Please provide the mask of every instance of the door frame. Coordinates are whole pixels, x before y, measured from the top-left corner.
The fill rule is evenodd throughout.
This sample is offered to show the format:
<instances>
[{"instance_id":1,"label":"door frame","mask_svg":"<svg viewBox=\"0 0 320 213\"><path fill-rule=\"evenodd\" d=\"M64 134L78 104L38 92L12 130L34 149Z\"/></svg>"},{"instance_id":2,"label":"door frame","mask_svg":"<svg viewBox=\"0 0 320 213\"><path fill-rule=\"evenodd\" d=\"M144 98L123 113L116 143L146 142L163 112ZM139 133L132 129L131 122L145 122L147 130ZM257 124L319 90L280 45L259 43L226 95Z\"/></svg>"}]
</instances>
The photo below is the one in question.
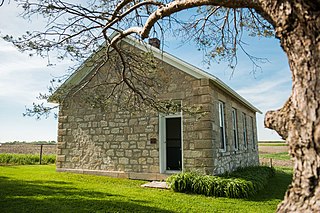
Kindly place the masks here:
<instances>
[{"instance_id":1,"label":"door frame","mask_svg":"<svg viewBox=\"0 0 320 213\"><path fill-rule=\"evenodd\" d=\"M183 136L183 119L182 112L178 112L178 113L167 115L163 114L159 114L159 163L160 173L175 173L180 172L183 170L184 166L184 161ZM166 167L167 162L166 161L166 118L180 118L181 120L181 162L182 166L181 171L179 170L167 170Z\"/></svg>"}]
</instances>

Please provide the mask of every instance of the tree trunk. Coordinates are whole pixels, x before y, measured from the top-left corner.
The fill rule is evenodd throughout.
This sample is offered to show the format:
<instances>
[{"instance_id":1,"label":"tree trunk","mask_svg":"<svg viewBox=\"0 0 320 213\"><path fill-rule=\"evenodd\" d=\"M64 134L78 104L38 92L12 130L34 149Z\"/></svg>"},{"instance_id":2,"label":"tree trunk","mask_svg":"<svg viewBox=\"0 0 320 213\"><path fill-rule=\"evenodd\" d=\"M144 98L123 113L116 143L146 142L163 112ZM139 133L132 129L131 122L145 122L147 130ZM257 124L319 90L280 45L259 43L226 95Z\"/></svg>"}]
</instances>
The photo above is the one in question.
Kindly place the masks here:
<instances>
[{"instance_id":1,"label":"tree trunk","mask_svg":"<svg viewBox=\"0 0 320 213\"><path fill-rule=\"evenodd\" d=\"M297 0L293 1L283 1L274 5L278 10L277 17L271 17L275 24L276 32L281 42L281 46L287 54L289 61L293 82L291 95L284 107L276 111L271 111L266 114L265 121L266 127L276 130L289 143L290 153L295 160L293 180L285 196L284 200L278 207L278 212L320 212L320 4L317 0L313 1L308 1Z\"/></svg>"}]
</instances>

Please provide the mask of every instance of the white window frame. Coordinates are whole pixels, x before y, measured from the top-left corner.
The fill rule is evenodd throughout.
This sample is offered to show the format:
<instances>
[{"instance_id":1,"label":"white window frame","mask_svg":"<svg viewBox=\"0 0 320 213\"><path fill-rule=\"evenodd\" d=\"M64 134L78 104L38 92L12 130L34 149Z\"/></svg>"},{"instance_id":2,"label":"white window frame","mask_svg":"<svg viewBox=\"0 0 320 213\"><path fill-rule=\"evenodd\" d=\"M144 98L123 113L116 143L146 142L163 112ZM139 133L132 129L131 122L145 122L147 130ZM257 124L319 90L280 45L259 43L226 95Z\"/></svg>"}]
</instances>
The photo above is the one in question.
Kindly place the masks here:
<instances>
[{"instance_id":1,"label":"white window frame","mask_svg":"<svg viewBox=\"0 0 320 213\"><path fill-rule=\"evenodd\" d=\"M243 131L243 135L244 149L246 150L248 148L248 144L247 131L247 122L246 115L243 111L242 115L242 119Z\"/></svg>"},{"instance_id":2,"label":"white window frame","mask_svg":"<svg viewBox=\"0 0 320 213\"><path fill-rule=\"evenodd\" d=\"M251 120L252 135L252 140L253 150L256 150L256 144L255 131L255 127L254 123L255 123L253 118L254 117L250 116Z\"/></svg>"},{"instance_id":3,"label":"white window frame","mask_svg":"<svg viewBox=\"0 0 320 213\"><path fill-rule=\"evenodd\" d=\"M238 133L237 113L237 109L233 108L232 109L232 127L233 135L232 139L234 147L235 152L236 151L239 150L239 146Z\"/></svg>"},{"instance_id":4,"label":"white window frame","mask_svg":"<svg viewBox=\"0 0 320 213\"><path fill-rule=\"evenodd\" d=\"M219 108L219 122L220 138L220 151L225 152L227 147L226 139L226 135L225 120L225 106L224 102L220 101L219 102L218 106Z\"/></svg>"}]
</instances>

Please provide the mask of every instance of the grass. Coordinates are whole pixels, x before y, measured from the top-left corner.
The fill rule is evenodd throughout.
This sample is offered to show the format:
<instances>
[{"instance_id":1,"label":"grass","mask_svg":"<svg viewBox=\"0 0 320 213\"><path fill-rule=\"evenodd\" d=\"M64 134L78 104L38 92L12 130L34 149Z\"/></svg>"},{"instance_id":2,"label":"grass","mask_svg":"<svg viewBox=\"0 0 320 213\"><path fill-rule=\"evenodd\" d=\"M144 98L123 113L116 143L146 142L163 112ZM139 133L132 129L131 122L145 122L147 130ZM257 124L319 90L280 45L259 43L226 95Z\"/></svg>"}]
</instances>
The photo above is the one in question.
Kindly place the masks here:
<instances>
[{"instance_id":1,"label":"grass","mask_svg":"<svg viewBox=\"0 0 320 213\"><path fill-rule=\"evenodd\" d=\"M30 165L39 164L40 162L40 157L39 155L31 154L18 154L4 153L0 153L0 165L14 164L21 165ZM51 164L55 163L56 155L43 155L42 158L41 164Z\"/></svg>"},{"instance_id":2,"label":"grass","mask_svg":"<svg viewBox=\"0 0 320 213\"><path fill-rule=\"evenodd\" d=\"M260 152L259 157L264 158L270 158L280 160L290 160L290 156L289 156L288 152L282 152L278 153L274 153L262 154Z\"/></svg>"},{"instance_id":3,"label":"grass","mask_svg":"<svg viewBox=\"0 0 320 213\"><path fill-rule=\"evenodd\" d=\"M200 195L177 193L170 190L164 190L145 188L139 186L146 182L140 181L78 174L64 173L55 173L55 165L33 165L31 166L0 166L0 206L1 212L112 212L265 212L274 212L278 204L282 199L289 183L291 182L292 172L290 169L277 169L275 176L270 179L268 187L253 198L247 199L235 199L207 197Z\"/></svg>"}]
</instances>

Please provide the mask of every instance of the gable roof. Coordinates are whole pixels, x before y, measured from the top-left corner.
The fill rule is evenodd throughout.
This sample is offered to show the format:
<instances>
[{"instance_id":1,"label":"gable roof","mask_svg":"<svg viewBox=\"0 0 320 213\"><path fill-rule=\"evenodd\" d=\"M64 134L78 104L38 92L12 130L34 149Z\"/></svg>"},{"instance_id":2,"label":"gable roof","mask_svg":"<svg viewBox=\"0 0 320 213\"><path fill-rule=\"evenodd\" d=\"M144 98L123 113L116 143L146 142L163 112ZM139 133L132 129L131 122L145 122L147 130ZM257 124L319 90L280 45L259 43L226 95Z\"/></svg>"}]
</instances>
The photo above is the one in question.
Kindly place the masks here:
<instances>
[{"instance_id":1,"label":"gable roof","mask_svg":"<svg viewBox=\"0 0 320 213\"><path fill-rule=\"evenodd\" d=\"M119 42L125 42L137 48L142 51L149 52L151 51L154 57L194 77L197 79L206 78L210 79L213 83L234 98L255 112L262 113L260 110L255 107L245 99L227 85L217 77L202 70L174 56L155 47L135 38L128 36L124 38ZM84 65L92 59L98 56L98 54L103 48L102 46L97 52L92 54L67 80L61 85L49 99L48 101L54 103L58 103L58 100L54 99L55 94L59 93L62 88L71 88L77 85L88 75L93 71L94 67L86 66ZM110 37L111 39L118 34L114 33Z\"/></svg>"}]
</instances>

